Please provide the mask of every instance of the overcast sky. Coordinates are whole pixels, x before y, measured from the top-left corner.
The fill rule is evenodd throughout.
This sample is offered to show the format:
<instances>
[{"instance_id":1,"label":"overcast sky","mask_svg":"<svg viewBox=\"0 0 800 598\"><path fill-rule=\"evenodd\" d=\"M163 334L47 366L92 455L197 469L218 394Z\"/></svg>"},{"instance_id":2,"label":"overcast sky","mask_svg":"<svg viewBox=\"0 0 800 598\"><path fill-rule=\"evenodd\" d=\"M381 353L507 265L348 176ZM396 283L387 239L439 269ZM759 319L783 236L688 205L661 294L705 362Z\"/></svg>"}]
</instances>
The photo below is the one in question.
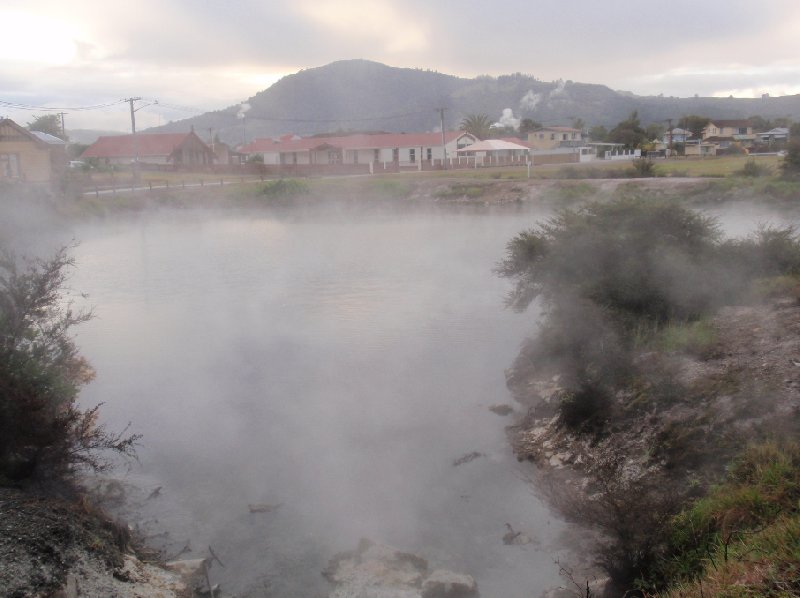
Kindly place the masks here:
<instances>
[{"instance_id":1,"label":"overcast sky","mask_svg":"<svg viewBox=\"0 0 800 598\"><path fill-rule=\"evenodd\" d=\"M751 97L800 93L800 3L796 0L629 0L508 0L496 4L487 0L310 0L137 0L131 3L114 0L3 0L0 10L0 102L67 109L100 105L135 96L144 98L137 113L137 125L142 128L239 103L288 74L343 59L364 58L399 67L417 67L466 77L524 72L546 81L561 79L600 84L642 95ZM103 128L130 130L128 104L116 104L99 110L65 110L67 128ZM9 116L24 125L43 110L17 110L0 103L0 116ZM157 100L159 105L146 106L146 100Z\"/></svg>"}]
</instances>

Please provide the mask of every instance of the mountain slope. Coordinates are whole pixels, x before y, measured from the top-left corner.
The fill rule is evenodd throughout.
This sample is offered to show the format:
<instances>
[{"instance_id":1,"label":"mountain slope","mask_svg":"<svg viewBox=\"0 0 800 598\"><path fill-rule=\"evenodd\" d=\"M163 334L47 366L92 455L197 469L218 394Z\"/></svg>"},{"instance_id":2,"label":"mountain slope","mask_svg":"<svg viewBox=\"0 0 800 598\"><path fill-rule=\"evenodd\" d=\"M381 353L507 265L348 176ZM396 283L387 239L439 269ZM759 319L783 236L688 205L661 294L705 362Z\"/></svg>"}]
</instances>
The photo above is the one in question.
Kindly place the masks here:
<instances>
[{"instance_id":1,"label":"mountain slope","mask_svg":"<svg viewBox=\"0 0 800 598\"><path fill-rule=\"evenodd\" d=\"M516 74L468 79L421 69L396 68L365 60L346 60L289 75L247 100L249 110L237 105L159 127L149 131L187 131L192 126L204 133L211 129L228 143L238 144L247 139L293 133L304 135L346 130L380 130L393 132L434 130L441 125L438 108L445 108L445 128L455 128L464 116L471 113L486 113L493 119L499 119L504 109L511 108L516 118L532 118L545 124L568 124L579 117L588 125L613 126L637 109L643 123L679 119L682 115L699 114L717 118L745 118L756 114L769 118L788 116L800 120L800 95L764 99L644 97L612 90L604 85L576 83L571 81L543 82L530 75Z\"/></svg>"}]
</instances>

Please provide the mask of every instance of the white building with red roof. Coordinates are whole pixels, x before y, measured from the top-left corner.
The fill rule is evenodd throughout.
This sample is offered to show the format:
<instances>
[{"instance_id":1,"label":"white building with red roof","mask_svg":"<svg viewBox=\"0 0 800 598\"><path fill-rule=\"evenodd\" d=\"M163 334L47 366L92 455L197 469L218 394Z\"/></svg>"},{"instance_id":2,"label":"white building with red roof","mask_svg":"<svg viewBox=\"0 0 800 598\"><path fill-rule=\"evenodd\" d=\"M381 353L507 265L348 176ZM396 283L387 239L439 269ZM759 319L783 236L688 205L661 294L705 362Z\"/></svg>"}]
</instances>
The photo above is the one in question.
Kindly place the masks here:
<instances>
[{"instance_id":1,"label":"white building with red roof","mask_svg":"<svg viewBox=\"0 0 800 598\"><path fill-rule=\"evenodd\" d=\"M215 152L192 131L188 133L141 133L113 136L102 136L82 153L81 159L96 159L107 164L129 164L135 161L145 164L172 165L176 167L194 167L212 165Z\"/></svg>"},{"instance_id":2,"label":"white building with red roof","mask_svg":"<svg viewBox=\"0 0 800 598\"><path fill-rule=\"evenodd\" d=\"M265 165L341 165L396 164L402 167L421 167L424 162L431 164L444 158L456 158L458 150L479 141L472 135L459 130L444 133L444 147L442 133L373 133L332 136L321 136L301 138L259 138L242 147L240 151L250 157L261 156Z\"/></svg>"}]
</instances>

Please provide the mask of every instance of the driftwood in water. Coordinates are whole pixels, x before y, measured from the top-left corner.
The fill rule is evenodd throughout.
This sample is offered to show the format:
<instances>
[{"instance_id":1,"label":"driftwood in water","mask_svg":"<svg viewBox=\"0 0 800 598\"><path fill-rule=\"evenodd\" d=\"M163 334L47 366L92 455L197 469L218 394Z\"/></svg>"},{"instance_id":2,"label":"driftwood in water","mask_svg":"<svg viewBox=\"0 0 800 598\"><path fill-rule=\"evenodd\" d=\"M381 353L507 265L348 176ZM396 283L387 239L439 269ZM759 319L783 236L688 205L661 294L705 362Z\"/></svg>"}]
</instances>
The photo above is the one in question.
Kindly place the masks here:
<instances>
[{"instance_id":1,"label":"driftwood in water","mask_svg":"<svg viewBox=\"0 0 800 598\"><path fill-rule=\"evenodd\" d=\"M247 505L250 513L267 513L275 511L281 507L283 503L272 504L262 503L255 503Z\"/></svg>"},{"instance_id":2,"label":"driftwood in water","mask_svg":"<svg viewBox=\"0 0 800 598\"><path fill-rule=\"evenodd\" d=\"M453 466L456 467L464 464L474 460L481 457L485 456L484 454L476 451L472 451L474 452L468 453L457 459L453 462Z\"/></svg>"}]
</instances>

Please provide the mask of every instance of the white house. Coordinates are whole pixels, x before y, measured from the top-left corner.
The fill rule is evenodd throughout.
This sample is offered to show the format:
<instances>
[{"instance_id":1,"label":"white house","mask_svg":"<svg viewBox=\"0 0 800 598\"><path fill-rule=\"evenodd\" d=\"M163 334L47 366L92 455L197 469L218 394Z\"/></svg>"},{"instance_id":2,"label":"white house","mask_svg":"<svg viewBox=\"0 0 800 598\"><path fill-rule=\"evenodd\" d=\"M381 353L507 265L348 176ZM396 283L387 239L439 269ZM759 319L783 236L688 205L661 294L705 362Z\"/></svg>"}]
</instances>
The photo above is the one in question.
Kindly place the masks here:
<instances>
[{"instance_id":1,"label":"white house","mask_svg":"<svg viewBox=\"0 0 800 598\"><path fill-rule=\"evenodd\" d=\"M477 138L462 131L452 131L444 133L444 147L442 133L390 133L358 134L339 136L320 136L297 139L282 139L260 138L242 147L240 151L250 156L260 156L266 165L309 165L395 163L405 167L420 166L422 162L442 161L446 152L447 158L455 157L458 150L477 142Z\"/></svg>"}]
</instances>

